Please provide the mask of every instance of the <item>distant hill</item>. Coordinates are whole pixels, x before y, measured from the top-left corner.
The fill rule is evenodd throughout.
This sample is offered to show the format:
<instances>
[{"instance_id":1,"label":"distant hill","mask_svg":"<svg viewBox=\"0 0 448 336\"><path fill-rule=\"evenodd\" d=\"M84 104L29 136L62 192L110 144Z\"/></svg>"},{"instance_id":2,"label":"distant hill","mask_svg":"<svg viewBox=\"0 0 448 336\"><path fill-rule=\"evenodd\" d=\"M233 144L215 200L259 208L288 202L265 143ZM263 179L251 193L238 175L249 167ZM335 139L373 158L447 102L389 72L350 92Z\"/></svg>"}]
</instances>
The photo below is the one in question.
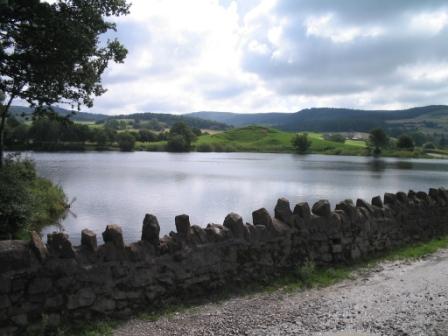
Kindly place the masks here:
<instances>
[{"instance_id":1,"label":"distant hill","mask_svg":"<svg viewBox=\"0 0 448 336\"><path fill-rule=\"evenodd\" d=\"M288 131L312 131L325 132L332 131L365 132L376 127L381 127L393 131L421 130L428 133L433 132L444 132L448 131L448 106L442 105L432 105L434 106L418 107L409 109L397 110L362 110L338 108L315 108L305 109L295 113L245 113L241 114L228 112L196 112L187 115L222 122L236 127L240 127L254 124L272 127Z\"/></svg>"},{"instance_id":2,"label":"distant hill","mask_svg":"<svg viewBox=\"0 0 448 336\"><path fill-rule=\"evenodd\" d=\"M75 111L75 114L71 118L75 121L90 121L94 122L104 120L108 118L109 116L102 114L98 114L85 112L81 112ZM11 106L10 109L11 115L21 118L22 117L30 117L33 112L33 109L29 107L19 106ZM67 116L73 112L70 110L58 107L53 107L55 112L62 116Z\"/></svg>"},{"instance_id":3,"label":"distant hill","mask_svg":"<svg viewBox=\"0 0 448 336\"><path fill-rule=\"evenodd\" d=\"M192 116L167 114L145 112L147 113L138 113L126 115L122 115L112 116L108 119L124 119L128 120L149 121L156 121L169 128L176 122L183 122L191 127L195 128L217 130L225 130L230 128L228 124L213 120L209 120L205 118L200 118Z\"/></svg>"},{"instance_id":4,"label":"distant hill","mask_svg":"<svg viewBox=\"0 0 448 336\"><path fill-rule=\"evenodd\" d=\"M126 115L108 116L108 115L74 111L76 113L70 118L75 121L90 122L99 122L111 119L120 119L146 121L157 121L162 127L169 128L176 122L183 121L191 127L216 130L225 130L229 128L227 124L217 121L203 119L190 116L175 115L171 114L151 113L150 112L144 113L138 113ZM21 106L11 106L11 114L16 117L23 118L31 117L33 110L32 108ZM69 115L73 111L58 107L53 107L54 111L60 115L65 116Z\"/></svg>"}]
</instances>

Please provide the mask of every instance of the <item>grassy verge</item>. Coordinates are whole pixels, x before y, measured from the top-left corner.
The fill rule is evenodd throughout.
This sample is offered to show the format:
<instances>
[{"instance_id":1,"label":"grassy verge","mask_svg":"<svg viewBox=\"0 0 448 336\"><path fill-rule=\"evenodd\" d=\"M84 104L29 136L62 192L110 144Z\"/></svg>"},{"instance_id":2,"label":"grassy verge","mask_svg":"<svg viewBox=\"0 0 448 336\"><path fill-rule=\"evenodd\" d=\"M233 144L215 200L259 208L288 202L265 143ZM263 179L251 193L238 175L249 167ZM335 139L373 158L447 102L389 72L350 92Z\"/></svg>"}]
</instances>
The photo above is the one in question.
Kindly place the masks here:
<instances>
[{"instance_id":1,"label":"grassy verge","mask_svg":"<svg viewBox=\"0 0 448 336\"><path fill-rule=\"evenodd\" d=\"M43 226L53 224L65 213L67 206L67 202L66 197L61 187L55 185L49 180L37 176L33 162L19 159L7 159L4 166L0 170L0 216L0 239L28 239L32 230L39 231Z\"/></svg>"},{"instance_id":2,"label":"grassy verge","mask_svg":"<svg viewBox=\"0 0 448 336\"><path fill-rule=\"evenodd\" d=\"M169 318L178 313L187 312L193 313L200 305L210 301L218 303L231 297L252 295L264 292L272 292L280 290L284 292L291 292L309 289L326 287L347 279L355 278L360 273L368 271L382 262L387 261L412 261L417 260L434 253L441 249L448 248L448 236L429 241L395 249L387 253L364 260L360 261L353 265L344 265L332 267L325 267L321 268L315 267L313 263L308 263L280 277L278 277L267 283L252 284L242 288L233 288L229 290L221 291L205 301L188 304L183 304L167 305L156 310L143 312L137 318L150 321L155 321L161 318ZM59 329L55 335L108 336L113 334L113 330L119 325L118 321L106 320L95 323L84 325L81 327L67 327Z\"/></svg>"}]
</instances>

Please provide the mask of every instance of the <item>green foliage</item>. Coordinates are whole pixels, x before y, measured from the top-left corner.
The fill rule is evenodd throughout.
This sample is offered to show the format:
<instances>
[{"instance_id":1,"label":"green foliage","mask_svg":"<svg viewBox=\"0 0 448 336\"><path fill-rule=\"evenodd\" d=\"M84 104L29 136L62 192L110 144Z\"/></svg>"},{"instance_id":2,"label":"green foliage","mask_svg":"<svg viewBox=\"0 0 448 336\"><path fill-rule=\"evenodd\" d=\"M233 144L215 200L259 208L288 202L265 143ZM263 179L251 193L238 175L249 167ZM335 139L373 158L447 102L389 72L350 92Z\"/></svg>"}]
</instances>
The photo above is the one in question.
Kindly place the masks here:
<instances>
[{"instance_id":1,"label":"green foliage","mask_svg":"<svg viewBox=\"0 0 448 336\"><path fill-rule=\"evenodd\" d=\"M374 153L375 155L379 155L381 153L381 149L387 146L389 142L388 136L386 134L384 130L380 128L377 128L370 131L369 139L370 143L374 146Z\"/></svg>"},{"instance_id":2,"label":"green foliage","mask_svg":"<svg viewBox=\"0 0 448 336\"><path fill-rule=\"evenodd\" d=\"M186 152L190 150L192 141L195 140L196 137L192 130L188 125L183 122L178 122L173 125L170 130L168 137L167 150L174 152Z\"/></svg>"},{"instance_id":3,"label":"green foliage","mask_svg":"<svg viewBox=\"0 0 448 336\"><path fill-rule=\"evenodd\" d=\"M426 143L421 147L425 150L429 150L436 149L436 145L435 147L434 143L430 142Z\"/></svg>"},{"instance_id":4,"label":"green foliage","mask_svg":"<svg viewBox=\"0 0 448 336\"><path fill-rule=\"evenodd\" d=\"M448 142L446 139L444 134L442 134L439 142L439 146L442 148L445 148L447 146L447 142Z\"/></svg>"},{"instance_id":5,"label":"green foliage","mask_svg":"<svg viewBox=\"0 0 448 336\"><path fill-rule=\"evenodd\" d=\"M174 135L170 135L167 145L167 150L171 152L185 152L189 151L190 147L190 146L185 137L179 134L172 134Z\"/></svg>"},{"instance_id":6,"label":"green foliage","mask_svg":"<svg viewBox=\"0 0 448 336\"><path fill-rule=\"evenodd\" d=\"M402 149L413 150L414 148L414 144L413 139L408 135L404 134L399 137L396 146L397 144L397 148Z\"/></svg>"},{"instance_id":7,"label":"green foliage","mask_svg":"<svg viewBox=\"0 0 448 336\"><path fill-rule=\"evenodd\" d=\"M24 229L32 212L32 208L31 204L32 200L29 191L29 186L36 177L32 166L28 161L16 162L11 158L6 160L3 167L0 170L0 239L5 239L13 237L21 230Z\"/></svg>"},{"instance_id":8,"label":"green foliage","mask_svg":"<svg viewBox=\"0 0 448 336\"><path fill-rule=\"evenodd\" d=\"M5 160L5 164L0 170L0 239L22 237L28 230L37 229L46 224L51 224L66 211L66 200L62 189L54 185L50 181L37 177L33 163L28 160L23 160L18 157L10 157Z\"/></svg>"},{"instance_id":9,"label":"green foliage","mask_svg":"<svg viewBox=\"0 0 448 336\"><path fill-rule=\"evenodd\" d=\"M276 152L289 153L294 152L294 148L292 144L292 140L296 134L289 132L283 132L275 129L257 126L247 126L247 127L232 129L225 132L214 134L204 134L199 137L195 143L196 149L203 144L211 145L214 151L228 151L251 152ZM346 155L366 155L366 145L364 141L360 141L348 140L344 143L333 142L328 140L323 139L322 134L316 133L308 133L308 137L311 142L310 152L315 153Z\"/></svg>"},{"instance_id":10,"label":"green foliage","mask_svg":"<svg viewBox=\"0 0 448 336\"><path fill-rule=\"evenodd\" d=\"M136 140L134 136L134 135L129 132L123 132L117 134L117 140L120 150L125 151L130 151L134 150L134 148Z\"/></svg>"},{"instance_id":11,"label":"green foliage","mask_svg":"<svg viewBox=\"0 0 448 336\"><path fill-rule=\"evenodd\" d=\"M297 153L302 154L306 153L311 146L311 142L308 138L308 134L306 133L302 133L304 134L297 134L292 140L292 144L294 147Z\"/></svg>"},{"instance_id":12,"label":"green foliage","mask_svg":"<svg viewBox=\"0 0 448 336\"><path fill-rule=\"evenodd\" d=\"M157 134L149 130L145 129L140 129L138 133L139 134L138 139L139 141L144 142L153 142L157 140Z\"/></svg>"},{"instance_id":13,"label":"green foliage","mask_svg":"<svg viewBox=\"0 0 448 336\"><path fill-rule=\"evenodd\" d=\"M197 151L200 152L213 152L214 149L212 144L208 143L200 143L196 148Z\"/></svg>"},{"instance_id":14,"label":"green foliage","mask_svg":"<svg viewBox=\"0 0 448 336\"><path fill-rule=\"evenodd\" d=\"M328 136L328 140L330 141L342 143L345 143L346 139L343 135L339 134L330 134L332 135Z\"/></svg>"},{"instance_id":15,"label":"green foliage","mask_svg":"<svg viewBox=\"0 0 448 336\"><path fill-rule=\"evenodd\" d=\"M101 84L101 76L110 61L123 62L128 51L116 40L110 40L99 46L99 36L116 27L114 23L106 21L108 17L126 15L129 7L124 0L103 0L84 2L69 0L60 0L51 4L42 1L14 0L3 6L0 17L0 28L2 32L0 60L0 73L2 77L0 89L9 96L22 98L31 104L48 105L64 100L72 101L77 104L92 105L92 95L98 96L105 92Z\"/></svg>"},{"instance_id":16,"label":"green foliage","mask_svg":"<svg viewBox=\"0 0 448 336\"><path fill-rule=\"evenodd\" d=\"M50 3L37 0L15 0L2 3L0 13L0 92L6 93L7 99L4 107L0 111L0 165L3 164L4 137L5 121L9 114L9 109L14 99L18 98L40 108L59 102L70 103L79 107L84 104L90 108L93 104L93 96L101 96L106 90L102 87L101 78L110 61L122 63L128 51L116 40L100 40L101 35L115 29L116 25L108 20L108 17L125 15L130 11L126 0L107 0L87 1L61 0ZM50 129L50 136L55 137L54 129Z\"/></svg>"}]
</instances>

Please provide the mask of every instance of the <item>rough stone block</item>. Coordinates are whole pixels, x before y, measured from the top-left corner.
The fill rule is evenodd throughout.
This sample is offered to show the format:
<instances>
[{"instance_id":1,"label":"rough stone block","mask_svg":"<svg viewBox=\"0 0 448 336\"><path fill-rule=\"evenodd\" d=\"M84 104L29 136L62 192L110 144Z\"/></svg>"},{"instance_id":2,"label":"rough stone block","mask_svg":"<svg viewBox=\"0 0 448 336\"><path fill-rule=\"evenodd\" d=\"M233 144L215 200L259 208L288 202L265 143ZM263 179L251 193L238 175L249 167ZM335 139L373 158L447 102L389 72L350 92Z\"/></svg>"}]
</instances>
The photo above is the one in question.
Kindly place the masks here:
<instances>
[{"instance_id":1,"label":"rough stone block","mask_svg":"<svg viewBox=\"0 0 448 336\"><path fill-rule=\"evenodd\" d=\"M96 296L92 289L88 288L84 288L80 290L76 293L76 294L68 296L67 304L67 308L70 310L77 309L77 308L90 306L94 303Z\"/></svg>"},{"instance_id":2,"label":"rough stone block","mask_svg":"<svg viewBox=\"0 0 448 336\"><path fill-rule=\"evenodd\" d=\"M122 230L120 226L113 224L109 225L107 225L106 229L102 234L104 242L113 244L116 248L123 249L124 249L124 243Z\"/></svg>"},{"instance_id":3,"label":"rough stone block","mask_svg":"<svg viewBox=\"0 0 448 336\"><path fill-rule=\"evenodd\" d=\"M186 237L190 232L190 226L189 216L185 214L183 214L175 217L175 223L176 229L178 234L184 237Z\"/></svg>"},{"instance_id":4,"label":"rough stone block","mask_svg":"<svg viewBox=\"0 0 448 336\"><path fill-rule=\"evenodd\" d=\"M280 198L278 200L274 210L275 214L275 218L286 223L287 223L292 214L292 212L290 208L290 201L285 198Z\"/></svg>"},{"instance_id":5,"label":"rough stone block","mask_svg":"<svg viewBox=\"0 0 448 336\"><path fill-rule=\"evenodd\" d=\"M11 305L11 303L9 297L6 295L0 295L0 309L5 309L10 307Z\"/></svg>"},{"instance_id":6,"label":"rough stone block","mask_svg":"<svg viewBox=\"0 0 448 336\"><path fill-rule=\"evenodd\" d=\"M293 212L294 214L299 216L304 219L307 219L311 217L311 211L308 203L307 202L303 202L296 205Z\"/></svg>"},{"instance_id":7,"label":"rough stone block","mask_svg":"<svg viewBox=\"0 0 448 336\"><path fill-rule=\"evenodd\" d=\"M68 238L68 235L61 232L53 232L52 234L48 234L47 239L47 244L50 250L50 252L62 258L75 258L75 253L73 249L72 245Z\"/></svg>"},{"instance_id":8,"label":"rough stone block","mask_svg":"<svg viewBox=\"0 0 448 336\"><path fill-rule=\"evenodd\" d=\"M50 278L37 278L33 280L32 281L28 288L28 293L32 295L37 294L45 293L49 291L52 287L52 282Z\"/></svg>"},{"instance_id":9,"label":"rough stone block","mask_svg":"<svg viewBox=\"0 0 448 336\"><path fill-rule=\"evenodd\" d=\"M81 233L81 245L89 251L93 252L96 251L97 247L97 239L96 234L92 231L88 229L84 229Z\"/></svg>"},{"instance_id":10,"label":"rough stone block","mask_svg":"<svg viewBox=\"0 0 448 336\"><path fill-rule=\"evenodd\" d=\"M36 255L40 261L44 261L48 255L48 251L40 236L37 232L33 231L31 233L31 239L30 243L33 250Z\"/></svg>"},{"instance_id":11,"label":"rough stone block","mask_svg":"<svg viewBox=\"0 0 448 336\"><path fill-rule=\"evenodd\" d=\"M191 238L193 243L198 244L204 244L208 242L207 239L207 235L204 229L199 226L195 225L191 226L191 234L192 232Z\"/></svg>"},{"instance_id":12,"label":"rough stone block","mask_svg":"<svg viewBox=\"0 0 448 336\"><path fill-rule=\"evenodd\" d=\"M330 204L328 200L320 200L314 204L312 208L312 211L315 215L325 217L329 216L331 213L331 209Z\"/></svg>"},{"instance_id":13,"label":"rough stone block","mask_svg":"<svg viewBox=\"0 0 448 336\"><path fill-rule=\"evenodd\" d=\"M208 224L205 230L205 231L207 235L207 239L208 241L217 242L223 241L229 238L229 230L223 226L218 224Z\"/></svg>"},{"instance_id":14,"label":"rough stone block","mask_svg":"<svg viewBox=\"0 0 448 336\"><path fill-rule=\"evenodd\" d=\"M406 203L408 202L408 198L406 193L404 192L398 192L396 193L397 199L398 201L405 204Z\"/></svg>"},{"instance_id":15,"label":"rough stone block","mask_svg":"<svg viewBox=\"0 0 448 336\"><path fill-rule=\"evenodd\" d=\"M398 201L396 195L391 193L385 193L384 196L384 204L386 205L393 206L397 205Z\"/></svg>"},{"instance_id":16,"label":"rough stone block","mask_svg":"<svg viewBox=\"0 0 448 336\"><path fill-rule=\"evenodd\" d=\"M261 208L257 210L252 212L253 224L256 225L260 225L268 227L271 227L272 225L272 219L268 211L264 208Z\"/></svg>"},{"instance_id":17,"label":"rough stone block","mask_svg":"<svg viewBox=\"0 0 448 336\"><path fill-rule=\"evenodd\" d=\"M31 251L28 245L28 242L23 241L9 240L0 241L0 273L7 272L11 270L15 270L27 268L31 265Z\"/></svg>"},{"instance_id":18,"label":"rough stone block","mask_svg":"<svg viewBox=\"0 0 448 336\"><path fill-rule=\"evenodd\" d=\"M357 214L357 210L353 203L353 201L349 199L347 199L337 204L335 208L336 210L340 210L342 211L351 219L355 218Z\"/></svg>"},{"instance_id":19,"label":"rough stone block","mask_svg":"<svg viewBox=\"0 0 448 336\"><path fill-rule=\"evenodd\" d=\"M381 196L376 196L374 197L373 197L371 202L373 206L380 207L378 208L383 208L383 202Z\"/></svg>"},{"instance_id":20,"label":"rough stone block","mask_svg":"<svg viewBox=\"0 0 448 336\"><path fill-rule=\"evenodd\" d=\"M230 230L235 237L240 239L244 239L246 234L246 228L244 224L241 216L235 213L231 213L226 216L223 225Z\"/></svg>"},{"instance_id":21,"label":"rough stone block","mask_svg":"<svg viewBox=\"0 0 448 336\"><path fill-rule=\"evenodd\" d=\"M160 245L159 233L160 235L160 226L157 219L154 215L150 214L146 214L144 219L143 221L142 236L142 240L150 243L156 246Z\"/></svg>"},{"instance_id":22,"label":"rough stone block","mask_svg":"<svg viewBox=\"0 0 448 336\"><path fill-rule=\"evenodd\" d=\"M20 315L16 315L12 317L11 316L11 320L18 326L22 327L27 325L28 323L28 319L26 314L18 314Z\"/></svg>"},{"instance_id":23,"label":"rough stone block","mask_svg":"<svg viewBox=\"0 0 448 336\"><path fill-rule=\"evenodd\" d=\"M362 208L367 209L369 213L373 213L374 211L372 207L369 203L362 199L357 199L356 206Z\"/></svg>"},{"instance_id":24,"label":"rough stone block","mask_svg":"<svg viewBox=\"0 0 448 336\"><path fill-rule=\"evenodd\" d=\"M0 275L0 294L6 294L10 292L11 288L11 281L6 275L4 276Z\"/></svg>"}]
</instances>

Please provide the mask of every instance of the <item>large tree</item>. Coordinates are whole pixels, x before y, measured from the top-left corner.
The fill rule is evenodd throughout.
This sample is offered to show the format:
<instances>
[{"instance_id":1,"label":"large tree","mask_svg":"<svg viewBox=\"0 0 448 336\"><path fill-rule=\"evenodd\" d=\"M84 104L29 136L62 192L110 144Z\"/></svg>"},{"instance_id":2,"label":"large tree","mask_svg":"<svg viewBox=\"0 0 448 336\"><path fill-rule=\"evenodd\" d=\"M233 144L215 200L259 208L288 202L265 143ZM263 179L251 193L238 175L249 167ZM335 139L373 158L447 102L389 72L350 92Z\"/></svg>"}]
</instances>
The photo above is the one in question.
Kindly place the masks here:
<instances>
[{"instance_id":1,"label":"large tree","mask_svg":"<svg viewBox=\"0 0 448 336\"><path fill-rule=\"evenodd\" d=\"M387 135L383 129L377 128L372 130L371 129L369 136L369 141L370 143L374 148L373 154L377 156L381 153L381 149L387 146L389 142L389 139Z\"/></svg>"},{"instance_id":2,"label":"large tree","mask_svg":"<svg viewBox=\"0 0 448 336\"><path fill-rule=\"evenodd\" d=\"M93 97L101 95L106 91L101 84L101 77L110 61L123 62L127 52L117 39L106 40L100 36L117 27L109 18L128 14L129 6L125 0L58 0L52 3L42 2L38 0L2 0L0 4L0 91L5 93L4 105L0 99L1 108L0 113L0 166L3 162L3 143L5 123L12 103L16 98L27 102L39 112L45 110L54 103L66 103L78 109L83 105L89 107L93 106Z\"/></svg>"}]
</instances>

